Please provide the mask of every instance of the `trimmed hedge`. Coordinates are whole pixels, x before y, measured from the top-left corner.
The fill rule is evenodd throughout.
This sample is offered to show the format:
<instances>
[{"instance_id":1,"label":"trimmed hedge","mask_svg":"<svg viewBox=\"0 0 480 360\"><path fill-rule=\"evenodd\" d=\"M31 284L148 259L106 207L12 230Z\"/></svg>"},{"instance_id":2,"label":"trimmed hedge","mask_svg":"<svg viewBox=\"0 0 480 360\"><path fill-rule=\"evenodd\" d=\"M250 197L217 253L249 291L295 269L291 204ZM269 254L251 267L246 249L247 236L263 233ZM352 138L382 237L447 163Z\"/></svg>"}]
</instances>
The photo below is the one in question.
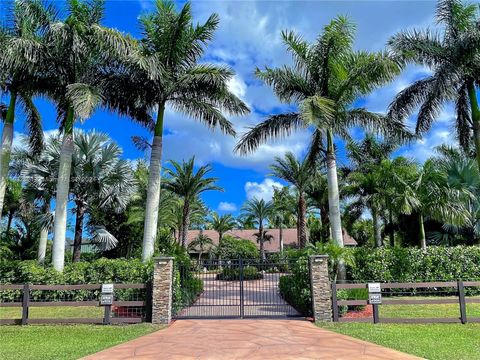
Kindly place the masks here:
<instances>
[{"instance_id":1,"label":"trimmed hedge","mask_svg":"<svg viewBox=\"0 0 480 360\"><path fill-rule=\"evenodd\" d=\"M221 243L217 247L214 252L215 256L220 259L237 259L241 258L246 259L259 259L260 255L259 251L255 244L248 240L238 239L228 235L225 235L222 239Z\"/></svg>"},{"instance_id":2,"label":"trimmed hedge","mask_svg":"<svg viewBox=\"0 0 480 360\"><path fill-rule=\"evenodd\" d=\"M480 279L480 247L474 246L461 246L453 247L431 246L425 251L418 248L358 248L353 251L355 265L350 268L352 280L363 281L375 280L384 282L393 281L411 282L420 281L448 281L461 279L466 280L473 280Z\"/></svg>"},{"instance_id":3,"label":"trimmed hedge","mask_svg":"<svg viewBox=\"0 0 480 360\"><path fill-rule=\"evenodd\" d=\"M291 267L291 274L289 275L281 276L279 282L279 288L280 294L284 300L294 307L297 311L306 316L312 316L312 308L309 273L309 265L307 257L300 257L295 261Z\"/></svg>"},{"instance_id":4,"label":"trimmed hedge","mask_svg":"<svg viewBox=\"0 0 480 360\"><path fill-rule=\"evenodd\" d=\"M240 270L237 268L224 268L221 273L217 275L216 279L219 280L231 281L240 279ZM259 272L257 268L252 266L247 266L243 268L243 280L254 280L263 279L263 273Z\"/></svg>"}]
</instances>

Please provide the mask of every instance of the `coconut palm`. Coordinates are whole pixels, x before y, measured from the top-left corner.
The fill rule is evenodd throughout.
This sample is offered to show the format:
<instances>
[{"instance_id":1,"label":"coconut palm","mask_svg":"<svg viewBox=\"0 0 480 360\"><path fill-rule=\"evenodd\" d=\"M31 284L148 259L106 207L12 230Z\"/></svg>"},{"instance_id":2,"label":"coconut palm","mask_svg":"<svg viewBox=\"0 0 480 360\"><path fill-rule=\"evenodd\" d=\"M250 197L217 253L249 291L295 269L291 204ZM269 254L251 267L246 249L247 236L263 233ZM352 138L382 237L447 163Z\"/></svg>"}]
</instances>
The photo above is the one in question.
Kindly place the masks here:
<instances>
[{"instance_id":1,"label":"coconut palm","mask_svg":"<svg viewBox=\"0 0 480 360\"><path fill-rule=\"evenodd\" d=\"M210 128L219 128L224 134L235 135L235 131L231 123L222 112L238 115L246 114L248 110L247 106L229 90L227 84L235 73L226 66L199 62L219 23L219 17L214 13L202 24L192 25L191 3L186 3L178 13L175 8L175 2L170 0L156 0L154 12L140 16L140 24L144 37L138 44L135 59L128 58L126 62L119 64L120 76L113 71L106 85L117 95L106 100L113 107L139 106L157 113L155 122L152 127L154 137L151 149L150 167L144 230L142 259L146 261L152 256L156 234L158 208L160 192L163 132L166 107L182 113L204 124Z\"/></svg>"},{"instance_id":2,"label":"coconut palm","mask_svg":"<svg viewBox=\"0 0 480 360\"><path fill-rule=\"evenodd\" d=\"M416 30L402 31L390 39L389 45L395 53L410 62L427 66L432 70L432 74L415 82L400 92L389 106L388 116L396 120L404 120L420 107L417 118L416 129L417 134L422 134L429 130L447 101L454 101L456 106L456 120L455 125L458 140L462 147L469 151L473 140L476 151L476 158L480 169L480 110L477 97L477 89L480 79L480 67L478 63L478 51L480 47L479 19L477 4L465 3L459 0L440 0L437 5L436 16L437 23L443 26L442 33L429 30Z\"/></svg>"},{"instance_id":3,"label":"coconut palm","mask_svg":"<svg viewBox=\"0 0 480 360\"><path fill-rule=\"evenodd\" d=\"M269 219L269 223L279 229L279 251L283 252L284 247L283 236L283 228L292 226L294 222L295 224L294 214L291 209L295 206L296 199L290 194L290 190L287 186L282 188L274 188L274 193L272 199L274 209Z\"/></svg>"},{"instance_id":4,"label":"coconut palm","mask_svg":"<svg viewBox=\"0 0 480 360\"><path fill-rule=\"evenodd\" d=\"M397 131L399 135L408 136L402 124L387 121L383 115L370 112L364 108L355 107L355 100L360 96L367 94L377 87L391 80L400 70L400 65L385 53L356 52L352 49L355 27L346 17L338 17L325 27L315 43L310 44L292 32L284 31L282 37L287 49L293 55L294 65L256 71L256 76L272 87L281 102L298 104L298 111L272 115L245 134L237 145L236 150L242 153L252 152L268 139L282 137L297 129L309 128L313 131L310 147L310 158L315 159L321 154L326 156L329 191L329 213L333 239L339 246L343 246L334 140L334 134L348 139L348 129L355 125L387 133Z\"/></svg>"},{"instance_id":5,"label":"coconut palm","mask_svg":"<svg viewBox=\"0 0 480 360\"><path fill-rule=\"evenodd\" d=\"M265 262L266 258L264 247L264 233L265 235L264 228L266 222L271 215L274 210L273 202L267 200L254 198L249 200L243 205L241 210L243 216L252 218L258 226L258 240L260 247L261 260Z\"/></svg>"},{"instance_id":6,"label":"coconut palm","mask_svg":"<svg viewBox=\"0 0 480 360\"><path fill-rule=\"evenodd\" d=\"M307 206L305 196L305 190L313 178L314 169L308 159L299 162L291 152L287 152L284 158L275 157L275 163L269 167L274 175L292 184L298 192L298 221L297 225L298 229L298 243L300 248L304 248L307 242L306 214Z\"/></svg>"},{"instance_id":7,"label":"coconut palm","mask_svg":"<svg viewBox=\"0 0 480 360\"><path fill-rule=\"evenodd\" d=\"M80 261L82 239L86 216L92 211L98 211L110 209L118 213L125 209L135 190L135 183L133 175L127 161L119 159L122 153L121 148L104 133L75 131L74 150L72 161L72 170L70 186L70 191L75 207L75 227L72 262ZM116 239L105 229L97 224L89 223L90 228L94 230L94 240L102 244L102 248L109 251L116 243Z\"/></svg>"},{"instance_id":8,"label":"coconut palm","mask_svg":"<svg viewBox=\"0 0 480 360\"><path fill-rule=\"evenodd\" d=\"M6 26L0 28L0 45L2 52L0 59L0 97L4 91L9 95L8 106L0 103L0 119L4 121L1 140L0 161L0 217L2 212L11 153L14 129L14 122L16 118L16 111L22 109L26 116L26 120L29 142L32 151L36 152L42 147L43 135L40 115L32 100L33 95L38 92L36 80L38 73L39 64L44 60L44 36L46 27L55 19L55 12L51 6L45 6L41 0L17 0L12 3L12 7L7 15L9 20Z\"/></svg>"},{"instance_id":9,"label":"coconut palm","mask_svg":"<svg viewBox=\"0 0 480 360\"><path fill-rule=\"evenodd\" d=\"M164 171L167 177L164 188L178 195L183 201L183 207L181 213L182 222L181 241L181 245L185 248L192 210L191 205L197 199L199 195L207 191L216 190L223 191L223 189L215 184L218 179L213 177L206 177L212 170L211 165L200 166L196 172L194 168L194 156L187 161L182 161L181 164L173 160L169 162L173 168L168 168Z\"/></svg>"},{"instance_id":10,"label":"coconut palm","mask_svg":"<svg viewBox=\"0 0 480 360\"><path fill-rule=\"evenodd\" d=\"M231 230L235 228L236 224L235 220L231 214L226 214L219 216L219 214L215 212L212 214L211 223L211 227L218 233L219 237L219 244L222 242L223 236L226 232Z\"/></svg>"},{"instance_id":11,"label":"coconut palm","mask_svg":"<svg viewBox=\"0 0 480 360\"><path fill-rule=\"evenodd\" d=\"M207 250L211 250L212 249L214 244L213 243L212 239L210 238L206 235L202 233L200 233L188 246L189 250L194 250L199 252L198 256L198 260L199 266L201 260L202 254L206 252Z\"/></svg>"}]
</instances>

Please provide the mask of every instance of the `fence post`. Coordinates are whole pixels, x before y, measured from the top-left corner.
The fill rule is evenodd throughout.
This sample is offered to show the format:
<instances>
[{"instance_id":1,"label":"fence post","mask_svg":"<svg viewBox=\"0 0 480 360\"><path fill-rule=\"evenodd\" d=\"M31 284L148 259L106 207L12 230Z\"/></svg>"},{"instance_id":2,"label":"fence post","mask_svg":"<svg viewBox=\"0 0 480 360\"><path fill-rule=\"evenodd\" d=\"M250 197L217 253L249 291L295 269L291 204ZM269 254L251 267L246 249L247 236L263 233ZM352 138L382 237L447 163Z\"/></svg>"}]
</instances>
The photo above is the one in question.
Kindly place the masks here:
<instances>
[{"instance_id":1,"label":"fence post","mask_svg":"<svg viewBox=\"0 0 480 360\"><path fill-rule=\"evenodd\" d=\"M168 324L171 322L172 314L172 303L173 293L172 289L173 269L174 264L173 261L174 257L162 257L154 259L154 268L152 288L152 324Z\"/></svg>"},{"instance_id":2,"label":"fence post","mask_svg":"<svg viewBox=\"0 0 480 360\"><path fill-rule=\"evenodd\" d=\"M372 305L373 313L373 323L376 324L380 322L379 315L379 306L378 304L374 304Z\"/></svg>"},{"instance_id":3,"label":"fence post","mask_svg":"<svg viewBox=\"0 0 480 360\"><path fill-rule=\"evenodd\" d=\"M328 269L328 255L314 255L309 257L310 276L311 288L312 308L313 316L315 321L324 321L328 322L332 321L332 306L331 287Z\"/></svg>"},{"instance_id":4,"label":"fence post","mask_svg":"<svg viewBox=\"0 0 480 360\"><path fill-rule=\"evenodd\" d=\"M21 325L27 325L28 323L29 312L30 294L30 289L29 284L24 284L23 288L22 305L22 316Z\"/></svg>"},{"instance_id":5,"label":"fence post","mask_svg":"<svg viewBox=\"0 0 480 360\"><path fill-rule=\"evenodd\" d=\"M104 305L104 312L103 325L110 325L111 311L111 305Z\"/></svg>"},{"instance_id":6,"label":"fence post","mask_svg":"<svg viewBox=\"0 0 480 360\"><path fill-rule=\"evenodd\" d=\"M332 304L333 316L333 320L334 322L338 322L339 320L339 314L337 298L337 294L336 281L332 282Z\"/></svg>"},{"instance_id":7,"label":"fence post","mask_svg":"<svg viewBox=\"0 0 480 360\"><path fill-rule=\"evenodd\" d=\"M462 280L458 280L457 283L458 294L459 298L460 314L460 319L462 324L465 324L467 321L466 305L465 296L464 285Z\"/></svg>"}]
</instances>

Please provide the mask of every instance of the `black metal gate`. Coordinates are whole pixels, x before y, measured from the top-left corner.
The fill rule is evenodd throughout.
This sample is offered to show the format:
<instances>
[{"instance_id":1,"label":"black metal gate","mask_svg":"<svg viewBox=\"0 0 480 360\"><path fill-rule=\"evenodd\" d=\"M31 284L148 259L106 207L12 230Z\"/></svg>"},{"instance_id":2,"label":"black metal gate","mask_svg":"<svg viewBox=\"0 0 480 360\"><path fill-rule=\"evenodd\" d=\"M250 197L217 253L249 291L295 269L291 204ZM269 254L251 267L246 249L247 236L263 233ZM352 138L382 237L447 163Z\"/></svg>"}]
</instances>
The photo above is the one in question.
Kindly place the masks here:
<instances>
[{"instance_id":1,"label":"black metal gate","mask_svg":"<svg viewBox=\"0 0 480 360\"><path fill-rule=\"evenodd\" d=\"M301 317L299 313L281 297L279 289L280 277L288 275L289 267L287 262L275 262L251 260L202 260L189 267L181 266L176 267L175 277L173 314L175 318L272 318Z\"/></svg>"}]
</instances>

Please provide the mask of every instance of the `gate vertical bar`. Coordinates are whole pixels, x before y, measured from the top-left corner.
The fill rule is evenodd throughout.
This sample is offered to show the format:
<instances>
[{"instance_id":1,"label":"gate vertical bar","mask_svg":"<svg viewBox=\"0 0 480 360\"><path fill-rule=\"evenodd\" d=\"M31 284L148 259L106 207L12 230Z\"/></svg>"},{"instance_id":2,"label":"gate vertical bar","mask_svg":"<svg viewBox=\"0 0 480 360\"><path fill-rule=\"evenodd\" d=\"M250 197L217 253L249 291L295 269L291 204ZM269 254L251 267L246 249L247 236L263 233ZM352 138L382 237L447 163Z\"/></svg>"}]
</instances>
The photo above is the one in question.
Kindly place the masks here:
<instances>
[{"instance_id":1,"label":"gate vertical bar","mask_svg":"<svg viewBox=\"0 0 480 360\"><path fill-rule=\"evenodd\" d=\"M239 260L239 272L240 292L240 318L243 319L244 317L244 296L243 277L243 260L241 257Z\"/></svg>"}]
</instances>

